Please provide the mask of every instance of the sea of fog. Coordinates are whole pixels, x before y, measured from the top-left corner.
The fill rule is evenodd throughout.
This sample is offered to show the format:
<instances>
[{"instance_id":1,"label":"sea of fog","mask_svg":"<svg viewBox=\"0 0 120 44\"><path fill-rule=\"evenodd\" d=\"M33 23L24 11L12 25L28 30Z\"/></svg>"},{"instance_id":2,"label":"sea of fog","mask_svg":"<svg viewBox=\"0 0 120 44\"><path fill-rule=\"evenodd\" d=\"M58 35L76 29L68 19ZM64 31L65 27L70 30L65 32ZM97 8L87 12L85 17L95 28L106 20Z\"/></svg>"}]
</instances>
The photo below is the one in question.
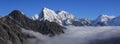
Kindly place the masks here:
<instances>
[{"instance_id":1,"label":"sea of fog","mask_svg":"<svg viewBox=\"0 0 120 44\"><path fill-rule=\"evenodd\" d=\"M31 30L22 29L22 32L31 36L34 36L36 38L30 38L25 41L24 40L24 44L90 44L90 41L98 39L98 40L107 39L115 37L120 37L120 26L104 26L98 27L84 26L80 27L72 26L64 26L68 29L64 29L65 33L63 34L52 37L49 37L45 35L40 34L39 32L35 32Z\"/></svg>"}]
</instances>

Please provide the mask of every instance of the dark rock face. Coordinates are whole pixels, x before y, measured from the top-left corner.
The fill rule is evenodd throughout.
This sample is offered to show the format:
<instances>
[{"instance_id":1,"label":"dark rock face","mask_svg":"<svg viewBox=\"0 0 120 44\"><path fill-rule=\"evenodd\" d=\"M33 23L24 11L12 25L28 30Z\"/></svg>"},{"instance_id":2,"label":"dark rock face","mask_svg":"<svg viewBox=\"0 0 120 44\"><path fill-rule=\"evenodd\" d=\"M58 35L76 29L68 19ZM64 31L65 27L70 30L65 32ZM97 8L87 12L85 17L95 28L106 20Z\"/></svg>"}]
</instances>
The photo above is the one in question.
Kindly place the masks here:
<instances>
[{"instance_id":1,"label":"dark rock face","mask_svg":"<svg viewBox=\"0 0 120 44\"><path fill-rule=\"evenodd\" d=\"M106 26L108 25L104 22L98 22L94 25L99 26Z\"/></svg>"},{"instance_id":2,"label":"dark rock face","mask_svg":"<svg viewBox=\"0 0 120 44\"><path fill-rule=\"evenodd\" d=\"M8 16L7 16L0 18L0 44L23 44L23 42L27 37L27 36L23 34L21 28L25 28L26 29L31 30L42 33L44 35L48 35L52 36L62 34L60 33L64 33L63 28L65 27L63 27L58 24L54 22L44 21L34 21L30 19L23 14L19 11L17 10L12 11Z\"/></svg>"},{"instance_id":3,"label":"dark rock face","mask_svg":"<svg viewBox=\"0 0 120 44\"><path fill-rule=\"evenodd\" d=\"M80 19L78 20L80 21L73 21L72 25L77 26L93 26L92 22L91 21L91 20L84 18Z\"/></svg>"},{"instance_id":4,"label":"dark rock face","mask_svg":"<svg viewBox=\"0 0 120 44\"><path fill-rule=\"evenodd\" d=\"M77 26L85 26L79 21L73 21L72 25Z\"/></svg>"},{"instance_id":5,"label":"dark rock face","mask_svg":"<svg viewBox=\"0 0 120 44\"><path fill-rule=\"evenodd\" d=\"M22 44L22 43L25 38L22 33L20 28L19 28L14 25L14 26L6 24L1 21L0 22L0 44Z\"/></svg>"}]
</instances>

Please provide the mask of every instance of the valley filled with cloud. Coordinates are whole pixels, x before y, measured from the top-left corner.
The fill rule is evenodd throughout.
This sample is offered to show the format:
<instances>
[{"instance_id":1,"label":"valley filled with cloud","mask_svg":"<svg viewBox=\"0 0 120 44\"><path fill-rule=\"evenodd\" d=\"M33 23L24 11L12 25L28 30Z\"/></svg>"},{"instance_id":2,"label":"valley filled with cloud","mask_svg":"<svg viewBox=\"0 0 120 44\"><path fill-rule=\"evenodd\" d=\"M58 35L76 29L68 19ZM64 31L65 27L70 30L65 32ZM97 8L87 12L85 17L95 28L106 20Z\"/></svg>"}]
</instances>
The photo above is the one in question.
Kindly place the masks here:
<instances>
[{"instance_id":1,"label":"valley filled with cloud","mask_svg":"<svg viewBox=\"0 0 120 44\"><path fill-rule=\"evenodd\" d=\"M65 33L60 35L57 35L53 37L49 37L41 34L37 32L35 32L31 30L27 30L23 29L22 31L26 34L28 34L35 37L36 38L30 38L25 41L25 44L99 44L101 42L105 42L103 43L107 42L103 40L110 40L108 42L112 44L110 41L111 40L115 40L111 38L116 38L120 37L119 33L120 35L120 26L99 26L101 27L97 26L99 27L87 26L80 26L82 27L78 26L64 26L68 29L64 29L65 31ZM99 41L96 41L97 40ZM113 42L114 44L114 41ZM97 42L99 43L96 43Z\"/></svg>"}]
</instances>

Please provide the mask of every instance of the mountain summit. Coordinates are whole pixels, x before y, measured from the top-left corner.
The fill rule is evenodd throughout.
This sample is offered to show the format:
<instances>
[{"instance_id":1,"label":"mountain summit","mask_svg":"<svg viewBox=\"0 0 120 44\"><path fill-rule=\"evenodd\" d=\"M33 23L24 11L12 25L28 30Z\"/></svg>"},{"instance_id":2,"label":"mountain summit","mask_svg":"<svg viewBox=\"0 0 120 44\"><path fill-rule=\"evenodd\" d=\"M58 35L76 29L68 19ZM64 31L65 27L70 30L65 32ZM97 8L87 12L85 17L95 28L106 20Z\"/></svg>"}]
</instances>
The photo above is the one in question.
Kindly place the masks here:
<instances>
[{"instance_id":1,"label":"mountain summit","mask_svg":"<svg viewBox=\"0 0 120 44\"><path fill-rule=\"evenodd\" d=\"M63 10L56 13L55 11L47 8L43 8L41 13L38 15L33 16L32 18L33 20L37 20L42 21L43 19L43 21L47 20L51 22L55 22L61 25L72 25L73 21L79 20L75 17L75 16L70 13Z\"/></svg>"},{"instance_id":2,"label":"mountain summit","mask_svg":"<svg viewBox=\"0 0 120 44\"><path fill-rule=\"evenodd\" d=\"M99 16L96 20L95 24L98 25L108 25L108 23L106 23L114 18L116 17L114 16L110 16L103 14Z\"/></svg>"},{"instance_id":3,"label":"mountain summit","mask_svg":"<svg viewBox=\"0 0 120 44\"><path fill-rule=\"evenodd\" d=\"M43 8L42 11L39 16L39 20L46 20L50 21L50 22L55 20L56 18L57 20L57 14L52 10L47 8Z\"/></svg>"}]
</instances>

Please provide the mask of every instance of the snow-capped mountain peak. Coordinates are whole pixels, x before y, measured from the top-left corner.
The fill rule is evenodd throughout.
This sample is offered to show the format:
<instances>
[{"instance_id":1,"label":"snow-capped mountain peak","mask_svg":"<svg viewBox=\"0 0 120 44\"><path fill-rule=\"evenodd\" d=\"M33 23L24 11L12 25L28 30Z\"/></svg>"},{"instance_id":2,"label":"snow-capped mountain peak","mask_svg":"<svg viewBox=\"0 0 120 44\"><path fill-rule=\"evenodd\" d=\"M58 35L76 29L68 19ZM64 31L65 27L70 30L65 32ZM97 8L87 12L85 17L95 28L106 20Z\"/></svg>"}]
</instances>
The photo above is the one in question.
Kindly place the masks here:
<instances>
[{"instance_id":1,"label":"snow-capped mountain peak","mask_svg":"<svg viewBox=\"0 0 120 44\"><path fill-rule=\"evenodd\" d=\"M47 20L51 22L55 20L57 15L55 12L55 11L52 10L47 8L43 8L41 14L40 12L39 20Z\"/></svg>"},{"instance_id":2,"label":"snow-capped mountain peak","mask_svg":"<svg viewBox=\"0 0 120 44\"><path fill-rule=\"evenodd\" d=\"M63 10L59 12L58 13L58 18L62 20L69 19L75 19L75 16L70 13Z\"/></svg>"},{"instance_id":3,"label":"snow-capped mountain peak","mask_svg":"<svg viewBox=\"0 0 120 44\"><path fill-rule=\"evenodd\" d=\"M58 14L57 18L60 20L61 20L61 22L67 25L68 24L72 24L72 21L75 21L76 17L70 13L63 10L61 11L59 11Z\"/></svg>"},{"instance_id":4,"label":"snow-capped mountain peak","mask_svg":"<svg viewBox=\"0 0 120 44\"><path fill-rule=\"evenodd\" d=\"M101 15L97 18L98 23L99 22L105 22L114 18L116 17L114 16L110 16L103 14Z\"/></svg>"},{"instance_id":5,"label":"snow-capped mountain peak","mask_svg":"<svg viewBox=\"0 0 120 44\"><path fill-rule=\"evenodd\" d=\"M34 20L38 20L39 16L39 14L34 14L36 15L32 16L33 21Z\"/></svg>"},{"instance_id":6,"label":"snow-capped mountain peak","mask_svg":"<svg viewBox=\"0 0 120 44\"><path fill-rule=\"evenodd\" d=\"M120 26L120 16L118 16L112 19L113 20L108 21L108 24L112 26Z\"/></svg>"},{"instance_id":7,"label":"snow-capped mountain peak","mask_svg":"<svg viewBox=\"0 0 120 44\"><path fill-rule=\"evenodd\" d=\"M99 16L101 22L107 21L112 19L116 17L114 16L109 16L104 14Z\"/></svg>"},{"instance_id":8,"label":"snow-capped mountain peak","mask_svg":"<svg viewBox=\"0 0 120 44\"><path fill-rule=\"evenodd\" d=\"M76 17L70 13L63 10L58 12L57 14L54 10L46 8L43 8L41 13L38 15L33 16L32 19L35 20L41 20L39 21L43 20L47 20L51 22L55 22L61 25L64 23L67 24L72 24L72 21L77 19L76 18Z\"/></svg>"},{"instance_id":9,"label":"snow-capped mountain peak","mask_svg":"<svg viewBox=\"0 0 120 44\"><path fill-rule=\"evenodd\" d=\"M106 23L114 18L116 17L114 16L109 16L105 14L100 15L97 19L96 18L95 24L100 25L108 25L108 23Z\"/></svg>"},{"instance_id":10,"label":"snow-capped mountain peak","mask_svg":"<svg viewBox=\"0 0 120 44\"><path fill-rule=\"evenodd\" d=\"M41 10L44 11L53 11L53 10L45 7Z\"/></svg>"}]
</instances>

